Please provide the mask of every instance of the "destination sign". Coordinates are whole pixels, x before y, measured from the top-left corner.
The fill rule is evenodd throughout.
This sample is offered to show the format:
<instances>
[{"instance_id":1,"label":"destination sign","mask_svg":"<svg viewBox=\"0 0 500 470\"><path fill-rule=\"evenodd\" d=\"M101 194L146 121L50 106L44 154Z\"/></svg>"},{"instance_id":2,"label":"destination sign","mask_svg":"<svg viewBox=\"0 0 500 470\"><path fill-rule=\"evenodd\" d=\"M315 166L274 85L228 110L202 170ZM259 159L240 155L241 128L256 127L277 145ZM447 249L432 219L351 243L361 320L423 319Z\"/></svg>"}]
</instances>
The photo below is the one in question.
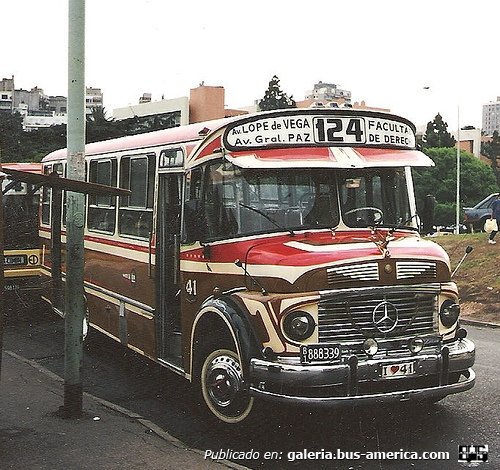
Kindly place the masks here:
<instances>
[{"instance_id":1,"label":"destination sign","mask_svg":"<svg viewBox=\"0 0 500 470\"><path fill-rule=\"evenodd\" d=\"M317 113L311 114L287 114L257 117L229 126L224 137L224 143L229 150L289 146L364 146L400 148L415 148L415 134L412 125L407 121L396 116L377 114L372 115L340 114L331 113L325 114Z\"/></svg>"}]
</instances>

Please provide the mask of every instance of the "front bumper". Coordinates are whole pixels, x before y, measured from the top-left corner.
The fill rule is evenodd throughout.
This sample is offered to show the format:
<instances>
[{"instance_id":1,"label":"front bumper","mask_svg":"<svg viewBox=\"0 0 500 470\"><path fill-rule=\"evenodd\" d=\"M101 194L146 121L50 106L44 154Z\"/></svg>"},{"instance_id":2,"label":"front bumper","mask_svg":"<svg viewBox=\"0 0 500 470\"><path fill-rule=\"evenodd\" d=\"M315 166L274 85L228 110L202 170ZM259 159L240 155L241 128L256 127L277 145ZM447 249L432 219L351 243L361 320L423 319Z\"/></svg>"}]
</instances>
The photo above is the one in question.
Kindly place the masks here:
<instances>
[{"instance_id":1,"label":"front bumper","mask_svg":"<svg viewBox=\"0 0 500 470\"><path fill-rule=\"evenodd\" d=\"M440 348L439 352L422 354L401 358L359 359L354 355L337 364L317 365L303 365L290 359L273 361L256 359L251 360L249 373L250 381L250 393L254 396L278 401L332 406L345 404L435 399L471 389L475 383L475 374L471 368L475 359L475 347L473 342L467 339L463 339ZM379 374L383 365L405 363L415 360L415 375L382 379Z\"/></svg>"}]
</instances>

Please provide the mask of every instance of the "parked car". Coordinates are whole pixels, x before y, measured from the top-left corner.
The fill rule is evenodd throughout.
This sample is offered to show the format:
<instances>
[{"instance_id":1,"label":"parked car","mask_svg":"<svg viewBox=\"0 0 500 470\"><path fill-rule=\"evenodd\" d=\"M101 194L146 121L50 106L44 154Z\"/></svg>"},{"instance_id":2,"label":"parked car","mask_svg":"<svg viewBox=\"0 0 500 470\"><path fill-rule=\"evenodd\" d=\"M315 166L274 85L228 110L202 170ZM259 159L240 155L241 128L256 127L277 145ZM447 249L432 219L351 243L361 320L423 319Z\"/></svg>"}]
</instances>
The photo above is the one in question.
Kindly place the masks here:
<instances>
[{"instance_id":1,"label":"parked car","mask_svg":"<svg viewBox=\"0 0 500 470\"><path fill-rule=\"evenodd\" d=\"M491 206L493 202L499 193L492 193L474 206L470 208L463 208L465 214L464 221L470 231L482 231L484 226L485 220L491 216Z\"/></svg>"}]
</instances>

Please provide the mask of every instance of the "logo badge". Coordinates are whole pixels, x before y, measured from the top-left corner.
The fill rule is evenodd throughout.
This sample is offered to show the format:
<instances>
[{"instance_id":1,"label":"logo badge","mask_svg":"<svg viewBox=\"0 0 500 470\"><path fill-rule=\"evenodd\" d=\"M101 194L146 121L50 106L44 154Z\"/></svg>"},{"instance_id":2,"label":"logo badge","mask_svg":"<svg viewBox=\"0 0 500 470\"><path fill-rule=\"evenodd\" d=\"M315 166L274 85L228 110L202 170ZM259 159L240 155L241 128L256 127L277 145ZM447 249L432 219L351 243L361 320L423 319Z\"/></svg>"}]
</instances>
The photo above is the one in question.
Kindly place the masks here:
<instances>
[{"instance_id":1,"label":"logo badge","mask_svg":"<svg viewBox=\"0 0 500 470\"><path fill-rule=\"evenodd\" d=\"M388 333L394 330L398 323L398 313L396 308L391 302L383 301L374 308L372 316L373 322L376 328L382 333Z\"/></svg>"}]
</instances>

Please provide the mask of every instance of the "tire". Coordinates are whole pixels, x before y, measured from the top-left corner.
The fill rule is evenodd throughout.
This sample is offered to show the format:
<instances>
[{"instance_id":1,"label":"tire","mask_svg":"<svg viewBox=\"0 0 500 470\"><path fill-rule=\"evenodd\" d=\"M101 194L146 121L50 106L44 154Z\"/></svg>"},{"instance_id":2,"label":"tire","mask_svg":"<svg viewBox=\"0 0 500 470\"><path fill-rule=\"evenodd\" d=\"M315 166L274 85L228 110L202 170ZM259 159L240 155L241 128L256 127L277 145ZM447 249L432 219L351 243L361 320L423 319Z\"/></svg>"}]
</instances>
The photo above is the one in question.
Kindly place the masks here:
<instances>
[{"instance_id":1,"label":"tire","mask_svg":"<svg viewBox=\"0 0 500 470\"><path fill-rule=\"evenodd\" d=\"M199 375L199 386L203 403L210 415L220 422L231 425L240 423L249 417L254 407L254 400L244 388L241 363L237 353L230 349L222 347L207 348L202 360L201 369Z\"/></svg>"}]
</instances>

